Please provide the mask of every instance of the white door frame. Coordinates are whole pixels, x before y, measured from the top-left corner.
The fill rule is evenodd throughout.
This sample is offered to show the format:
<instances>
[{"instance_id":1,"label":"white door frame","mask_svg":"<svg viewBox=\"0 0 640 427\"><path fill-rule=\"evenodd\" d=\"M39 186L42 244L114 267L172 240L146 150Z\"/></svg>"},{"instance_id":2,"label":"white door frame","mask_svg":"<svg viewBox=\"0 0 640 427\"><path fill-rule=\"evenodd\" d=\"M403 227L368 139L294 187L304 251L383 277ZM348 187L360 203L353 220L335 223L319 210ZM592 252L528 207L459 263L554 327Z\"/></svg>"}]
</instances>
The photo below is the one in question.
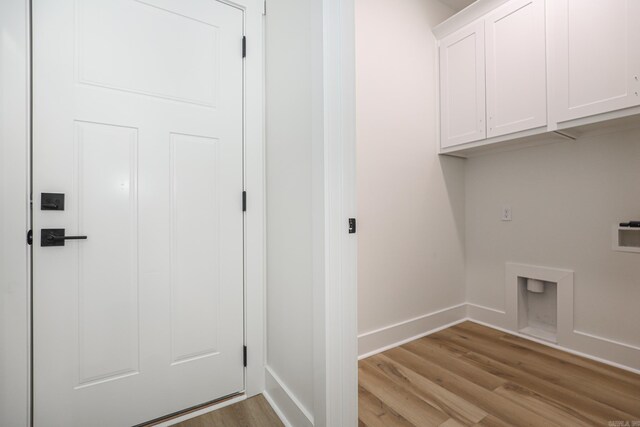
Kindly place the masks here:
<instances>
[{"instance_id":1,"label":"white door frame","mask_svg":"<svg viewBox=\"0 0 640 427\"><path fill-rule=\"evenodd\" d=\"M30 226L31 216L28 206L30 187L30 77L31 52L30 47L30 0L3 0L0 5L0 91L2 98L0 105L0 147L3 184L10 181L11 186L0 185L0 196L6 209L1 212L8 230L13 231L0 240L3 254L15 254L15 258L2 272L3 285L0 289L0 306L9 308L0 319L4 323L11 325L11 335L0 334L2 348L10 349L0 365L0 376L3 380L0 389L0 425L31 426L31 320L30 251L26 243L26 232ZM248 361L245 373L245 393L248 398L264 391L265 337L265 182L263 118L264 101L263 66L263 0L217 0L239 7L245 11L244 31L247 38L247 56L245 60L244 82L245 188L247 192L247 210L245 218L245 342L248 348ZM4 283L6 278L13 280L5 290Z\"/></svg>"},{"instance_id":2,"label":"white door frame","mask_svg":"<svg viewBox=\"0 0 640 427\"><path fill-rule=\"evenodd\" d=\"M263 392L265 380L264 372L265 364L266 317L265 302L266 271L265 266L266 252L265 225L266 211L265 182L264 110L264 85L263 20L264 0L221 0L245 9L245 35L247 39L247 55L245 59L245 97L244 102L245 120L245 188L247 192L247 210L245 216L245 340L248 350L248 355L245 382L245 393L249 397Z\"/></svg>"},{"instance_id":3,"label":"white door frame","mask_svg":"<svg viewBox=\"0 0 640 427\"><path fill-rule=\"evenodd\" d=\"M316 337L316 346L324 352L324 384L316 386L315 390L324 388L324 393L316 398L314 411L318 426L356 426L358 422L357 337L357 234L348 234L348 218L356 218L356 177L355 102L355 21L354 0L324 0L322 13L323 25L323 67L324 165L324 255L325 270L323 299L317 300L314 304L324 304L323 316L317 316L316 331L324 331L324 336ZM326 414L326 420L320 416Z\"/></svg>"},{"instance_id":4,"label":"white door frame","mask_svg":"<svg viewBox=\"0 0 640 427\"><path fill-rule=\"evenodd\" d=\"M17 426L26 426L30 424L30 300L30 250L26 243L26 230L30 228L29 197L29 148L30 134L29 111L30 86L29 81L30 58L29 51L29 9L27 0L2 0L0 4L0 198L2 202L0 209L0 292L0 346L2 350L0 363L0 425Z\"/></svg>"}]
</instances>

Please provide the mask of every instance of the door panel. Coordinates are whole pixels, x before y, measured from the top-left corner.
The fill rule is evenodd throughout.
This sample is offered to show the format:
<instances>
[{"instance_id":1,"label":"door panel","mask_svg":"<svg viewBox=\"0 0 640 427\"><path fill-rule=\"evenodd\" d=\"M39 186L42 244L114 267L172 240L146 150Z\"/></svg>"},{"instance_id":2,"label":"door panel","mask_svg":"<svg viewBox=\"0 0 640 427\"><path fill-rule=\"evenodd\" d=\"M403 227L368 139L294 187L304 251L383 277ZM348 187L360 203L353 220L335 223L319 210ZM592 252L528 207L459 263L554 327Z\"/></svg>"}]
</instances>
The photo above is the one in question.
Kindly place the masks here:
<instances>
[{"instance_id":1,"label":"door panel","mask_svg":"<svg viewBox=\"0 0 640 427\"><path fill-rule=\"evenodd\" d=\"M225 184L220 182L219 141L215 139L173 134L172 138L171 243L172 337L172 363L180 363L202 357L213 356L218 352L217 320L220 315L219 299L220 273L220 200L219 187ZM207 263L199 262L201 256L213 262ZM193 312L202 314L196 317Z\"/></svg>"},{"instance_id":2,"label":"door panel","mask_svg":"<svg viewBox=\"0 0 640 427\"><path fill-rule=\"evenodd\" d=\"M63 247L33 247L34 385L34 422L36 426L134 425L241 391L244 387L243 348L243 60L242 55L243 11L214 0L57 0L33 0L33 138L34 242L39 242L41 228L64 228L67 235L87 235L87 240L67 241ZM65 211L41 211L40 192L65 193Z\"/></svg>"},{"instance_id":3,"label":"door panel","mask_svg":"<svg viewBox=\"0 0 640 427\"><path fill-rule=\"evenodd\" d=\"M81 82L207 105L215 108L218 94L219 28L210 22L201 21L197 15L189 16L182 15L171 3L157 6L150 2L126 0L111 0L107 2L92 0L78 1L77 35L78 45L78 73ZM191 78L184 79L185 74Z\"/></svg>"},{"instance_id":4,"label":"door panel","mask_svg":"<svg viewBox=\"0 0 640 427\"><path fill-rule=\"evenodd\" d=\"M640 52L637 47L640 42L640 3L633 0L560 0L548 3L551 26L550 37L550 45L552 50L550 70L558 100L555 105L555 114L560 122L616 110L640 104L640 97L636 94L640 88L640 83L636 78L640 73Z\"/></svg>"},{"instance_id":5,"label":"door panel","mask_svg":"<svg viewBox=\"0 0 640 427\"><path fill-rule=\"evenodd\" d=\"M445 38L440 42L441 124L441 147L444 148L484 139L485 135L485 85L484 22L480 21L469 26L456 33Z\"/></svg>"},{"instance_id":6,"label":"door panel","mask_svg":"<svg viewBox=\"0 0 640 427\"><path fill-rule=\"evenodd\" d=\"M78 230L92 230L91 238L69 249L78 253L78 283L79 379L77 386L81 386L137 373L139 366L139 328L137 254L138 250L137 215L137 129L119 126L75 121L77 175L74 180L77 185L76 199L78 206ZM108 221L104 220L108 212Z\"/></svg>"},{"instance_id":7,"label":"door panel","mask_svg":"<svg viewBox=\"0 0 640 427\"><path fill-rule=\"evenodd\" d=\"M544 0L517 0L509 2L495 10L485 18L487 69L487 94L488 138L535 128L546 125L546 87L545 24Z\"/></svg>"}]
</instances>

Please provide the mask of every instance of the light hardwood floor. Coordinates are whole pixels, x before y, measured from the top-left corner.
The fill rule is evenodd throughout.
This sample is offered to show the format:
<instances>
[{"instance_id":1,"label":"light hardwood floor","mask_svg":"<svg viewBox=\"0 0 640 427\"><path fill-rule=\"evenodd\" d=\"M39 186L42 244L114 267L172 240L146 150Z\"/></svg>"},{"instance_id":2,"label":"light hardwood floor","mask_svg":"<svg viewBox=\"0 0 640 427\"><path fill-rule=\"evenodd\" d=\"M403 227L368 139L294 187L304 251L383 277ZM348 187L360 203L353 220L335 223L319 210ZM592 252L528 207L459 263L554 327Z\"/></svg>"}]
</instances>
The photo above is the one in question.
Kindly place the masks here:
<instances>
[{"instance_id":1,"label":"light hardwood floor","mask_svg":"<svg viewBox=\"0 0 640 427\"><path fill-rule=\"evenodd\" d=\"M465 322L458 325L363 360L359 362L359 423L361 427L424 426L441 426L450 427L464 425L495 426L608 426L611 421L625 421L616 425L640 426L640 376L469 322Z\"/></svg>"},{"instance_id":2,"label":"light hardwood floor","mask_svg":"<svg viewBox=\"0 0 640 427\"><path fill-rule=\"evenodd\" d=\"M262 395L259 395L243 401L180 423L175 425L175 427L283 427L283 425L269 404Z\"/></svg>"}]
</instances>

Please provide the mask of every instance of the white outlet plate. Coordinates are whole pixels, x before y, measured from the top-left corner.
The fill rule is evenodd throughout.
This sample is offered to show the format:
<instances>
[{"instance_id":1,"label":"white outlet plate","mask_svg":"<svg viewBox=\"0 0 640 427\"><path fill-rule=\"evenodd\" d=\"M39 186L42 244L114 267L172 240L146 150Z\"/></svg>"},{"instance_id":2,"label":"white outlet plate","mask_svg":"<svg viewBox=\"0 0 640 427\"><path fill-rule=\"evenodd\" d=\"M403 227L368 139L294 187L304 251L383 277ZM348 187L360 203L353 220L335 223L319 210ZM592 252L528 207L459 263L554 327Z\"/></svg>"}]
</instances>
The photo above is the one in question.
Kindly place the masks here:
<instances>
[{"instance_id":1,"label":"white outlet plate","mask_svg":"<svg viewBox=\"0 0 640 427\"><path fill-rule=\"evenodd\" d=\"M502 208L501 219L503 221L512 221L512 208L509 206L505 206Z\"/></svg>"}]
</instances>

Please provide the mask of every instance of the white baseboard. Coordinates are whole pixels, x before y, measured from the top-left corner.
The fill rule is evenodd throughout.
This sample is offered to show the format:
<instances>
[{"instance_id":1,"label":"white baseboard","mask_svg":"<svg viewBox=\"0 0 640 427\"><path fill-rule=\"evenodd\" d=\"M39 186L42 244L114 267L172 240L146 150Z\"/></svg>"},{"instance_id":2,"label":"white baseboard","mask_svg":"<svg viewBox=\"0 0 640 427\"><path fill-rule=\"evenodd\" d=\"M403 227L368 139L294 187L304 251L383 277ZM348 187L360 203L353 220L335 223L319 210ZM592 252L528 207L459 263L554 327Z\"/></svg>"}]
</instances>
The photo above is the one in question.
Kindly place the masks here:
<instances>
[{"instance_id":1,"label":"white baseboard","mask_svg":"<svg viewBox=\"0 0 640 427\"><path fill-rule=\"evenodd\" d=\"M264 397L272 407L278 416L286 427L312 427L314 423L313 417L304 407L278 376L267 366L265 369L265 386Z\"/></svg>"},{"instance_id":2,"label":"white baseboard","mask_svg":"<svg viewBox=\"0 0 640 427\"><path fill-rule=\"evenodd\" d=\"M387 350L401 345L405 343L428 335L461 322L466 319L466 304L463 303L427 314L392 325L362 334L358 336L358 348L359 360Z\"/></svg>"},{"instance_id":3,"label":"white baseboard","mask_svg":"<svg viewBox=\"0 0 640 427\"><path fill-rule=\"evenodd\" d=\"M467 320L513 335L612 366L640 375L640 348L635 346L572 329L565 335L566 342L559 342L555 344L523 334L509 327L509 321L506 311L496 309L471 303L464 303L362 334L358 336L359 360L399 346L411 341L418 339Z\"/></svg>"},{"instance_id":4,"label":"white baseboard","mask_svg":"<svg viewBox=\"0 0 640 427\"><path fill-rule=\"evenodd\" d=\"M569 350L573 351L588 358L640 374L640 347L635 346L619 342L606 338L573 329L571 336L571 342Z\"/></svg>"},{"instance_id":5,"label":"white baseboard","mask_svg":"<svg viewBox=\"0 0 640 427\"><path fill-rule=\"evenodd\" d=\"M566 342L559 342L555 344L526 335L520 333L507 326L506 314L498 310L469 303L468 320L489 327L554 348L625 370L635 373L640 375L640 348L576 330L571 328L566 335Z\"/></svg>"},{"instance_id":6,"label":"white baseboard","mask_svg":"<svg viewBox=\"0 0 640 427\"><path fill-rule=\"evenodd\" d=\"M500 310L471 303L467 303L467 316L471 319L479 319L487 323L504 328L508 328L506 311Z\"/></svg>"}]
</instances>

